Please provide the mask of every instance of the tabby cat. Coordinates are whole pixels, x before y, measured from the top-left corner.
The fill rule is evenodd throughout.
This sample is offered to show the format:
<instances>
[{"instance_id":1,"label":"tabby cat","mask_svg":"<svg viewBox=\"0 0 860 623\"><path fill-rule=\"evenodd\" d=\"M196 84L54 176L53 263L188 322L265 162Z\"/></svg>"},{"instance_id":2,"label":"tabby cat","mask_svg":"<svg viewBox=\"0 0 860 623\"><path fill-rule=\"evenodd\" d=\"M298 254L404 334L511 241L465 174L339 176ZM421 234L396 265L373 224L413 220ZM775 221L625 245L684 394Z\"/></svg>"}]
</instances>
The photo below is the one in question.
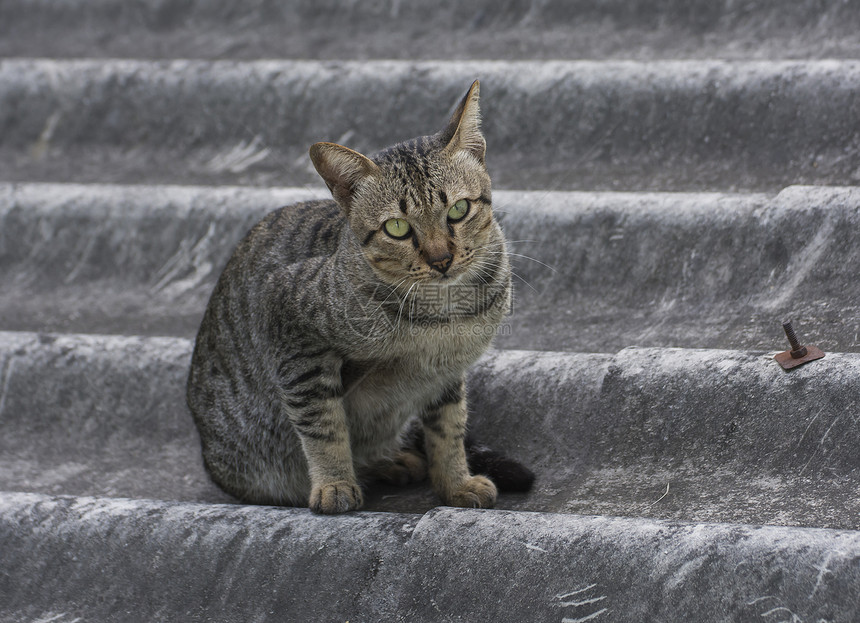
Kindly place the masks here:
<instances>
[{"instance_id":1,"label":"tabby cat","mask_svg":"<svg viewBox=\"0 0 860 623\"><path fill-rule=\"evenodd\" d=\"M214 289L196 340L187 389L187 401L201 436L205 463L213 480L227 492L249 503L308 506L315 512L340 513L362 506L361 483L374 478L401 484L429 477L444 504L486 508L494 505L498 489L488 477L470 474L465 446L467 411L464 373L489 345L511 302L511 275L504 238L491 209L490 179L484 165L485 141L479 127L479 83L475 81L442 132L394 145L370 158L334 143L317 143L310 148L311 160L330 190L335 201L311 201L270 212L238 245ZM532 474L512 461L514 488L528 488ZM487 455L486 448L471 448L474 465ZM481 467L491 472L492 458ZM424 437L409 445L407 437Z\"/></svg>"}]
</instances>

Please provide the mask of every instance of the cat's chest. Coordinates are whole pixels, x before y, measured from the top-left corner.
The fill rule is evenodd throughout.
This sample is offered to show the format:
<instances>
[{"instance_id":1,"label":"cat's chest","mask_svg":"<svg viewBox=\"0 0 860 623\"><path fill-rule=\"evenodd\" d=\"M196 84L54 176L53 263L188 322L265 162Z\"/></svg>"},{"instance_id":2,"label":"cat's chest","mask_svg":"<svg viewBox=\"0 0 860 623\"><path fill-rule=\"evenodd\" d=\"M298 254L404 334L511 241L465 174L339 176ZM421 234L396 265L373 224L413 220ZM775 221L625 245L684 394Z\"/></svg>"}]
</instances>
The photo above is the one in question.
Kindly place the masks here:
<instances>
[{"instance_id":1,"label":"cat's chest","mask_svg":"<svg viewBox=\"0 0 860 623\"><path fill-rule=\"evenodd\" d=\"M394 426L398 429L406 417L413 415L436 397L442 390L449 375L441 371L435 373L425 368L419 368L401 361L395 361L390 363L372 362L346 362L342 374L345 391L344 396L345 408L351 419L375 419L380 417L391 418L395 421Z\"/></svg>"},{"instance_id":2,"label":"cat's chest","mask_svg":"<svg viewBox=\"0 0 860 623\"><path fill-rule=\"evenodd\" d=\"M438 398L438 394L460 377L483 349L474 347L458 348L457 342L447 341L440 343L431 339L424 340L417 338L404 348L391 348L386 356L363 359L349 359L344 362L341 373L347 407L355 413L361 413L413 411Z\"/></svg>"},{"instance_id":3,"label":"cat's chest","mask_svg":"<svg viewBox=\"0 0 860 623\"><path fill-rule=\"evenodd\" d=\"M406 320L386 327L386 331L372 334L346 356L342 370L342 378L347 409L358 415L376 417L382 412L404 414L424 407L435 400L453 383L458 382L469 367L486 351L492 340L506 308L506 291L500 290L497 301L481 310L463 310L462 306L442 310L449 313L428 313L416 303L410 309Z\"/></svg>"},{"instance_id":4,"label":"cat's chest","mask_svg":"<svg viewBox=\"0 0 860 623\"><path fill-rule=\"evenodd\" d=\"M341 374L345 392L360 387L381 386L388 390L396 386L400 388L400 393L406 393L409 386L434 385L445 379L458 376L471 364L479 349L467 348L457 348L449 342L441 345L432 340L416 339L408 345L398 345L366 357L367 353L358 353L344 361Z\"/></svg>"}]
</instances>

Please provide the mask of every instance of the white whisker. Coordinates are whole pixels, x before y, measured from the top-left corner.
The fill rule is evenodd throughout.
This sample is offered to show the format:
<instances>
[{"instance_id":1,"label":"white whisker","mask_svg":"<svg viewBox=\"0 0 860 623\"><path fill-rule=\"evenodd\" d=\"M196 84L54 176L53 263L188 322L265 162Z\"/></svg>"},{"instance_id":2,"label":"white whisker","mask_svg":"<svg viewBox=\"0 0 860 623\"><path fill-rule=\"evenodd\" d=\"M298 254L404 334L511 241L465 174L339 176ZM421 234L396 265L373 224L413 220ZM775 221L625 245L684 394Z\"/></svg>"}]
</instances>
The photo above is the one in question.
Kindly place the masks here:
<instances>
[{"instance_id":1,"label":"white whisker","mask_svg":"<svg viewBox=\"0 0 860 623\"><path fill-rule=\"evenodd\" d=\"M532 290L536 293L540 292L530 283L524 278L511 268L511 274L515 277L521 281ZM492 274L483 264L479 266L485 273L488 277ZM480 260L476 260L476 263L481 262L485 263L489 261L485 258L481 258Z\"/></svg>"},{"instance_id":2,"label":"white whisker","mask_svg":"<svg viewBox=\"0 0 860 623\"><path fill-rule=\"evenodd\" d=\"M530 260L539 264L553 271L553 272L557 272L556 268L532 257L522 254L507 252L506 253L495 251L486 251L486 253L491 254L505 254L509 256L518 257Z\"/></svg>"},{"instance_id":3,"label":"white whisker","mask_svg":"<svg viewBox=\"0 0 860 623\"><path fill-rule=\"evenodd\" d=\"M415 282L410 286L401 302L398 312L397 318L395 326L399 328L402 315L403 307L409 297L409 295L413 288L417 286L419 282Z\"/></svg>"}]
</instances>

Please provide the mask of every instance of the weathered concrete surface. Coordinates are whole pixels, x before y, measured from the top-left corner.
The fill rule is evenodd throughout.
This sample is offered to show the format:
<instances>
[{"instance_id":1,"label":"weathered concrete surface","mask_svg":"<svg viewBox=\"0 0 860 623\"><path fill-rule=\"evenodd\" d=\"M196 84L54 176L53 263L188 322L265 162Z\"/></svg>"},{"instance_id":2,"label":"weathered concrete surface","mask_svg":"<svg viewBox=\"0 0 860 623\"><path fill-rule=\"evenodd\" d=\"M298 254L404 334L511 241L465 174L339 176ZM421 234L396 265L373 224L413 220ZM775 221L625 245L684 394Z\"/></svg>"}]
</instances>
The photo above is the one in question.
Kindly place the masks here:
<instances>
[{"instance_id":1,"label":"weathered concrete surface","mask_svg":"<svg viewBox=\"0 0 860 623\"><path fill-rule=\"evenodd\" d=\"M416 0L329 0L324 3L312 0L285 3L251 0L238 5L224 0L190 0L179 3L156 0L5 0L0 6L0 56L180 58L324 58L339 59L400 58L458 59L585 58L860 58L860 9L849 1L772 0L741 3L731 0L636 0L588 1L479 0L466 3L446 0L429 3Z\"/></svg>"},{"instance_id":2,"label":"weathered concrete surface","mask_svg":"<svg viewBox=\"0 0 860 623\"><path fill-rule=\"evenodd\" d=\"M406 620L426 618L436 621L724 621L856 621L860 614L857 598L860 581L860 534L847 532L724 525L680 525L644 520L439 509L420 521L412 536L409 571L400 606Z\"/></svg>"},{"instance_id":3,"label":"weathered concrete surface","mask_svg":"<svg viewBox=\"0 0 860 623\"><path fill-rule=\"evenodd\" d=\"M675 193L495 192L494 205L511 244L516 275L514 312L495 345L504 348L613 352L629 346L665 346L781 350L788 348L780 323L791 317L801 338L828 351L860 351L860 282L857 277L860 254L854 235L860 228L860 192L856 188L792 187L778 194ZM0 329L193 336L214 283L237 241L263 214L281 205L327 194L325 190L32 184L0 184Z\"/></svg>"},{"instance_id":4,"label":"weathered concrete surface","mask_svg":"<svg viewBox=\"0 0 860 623\"><path fill-rule=\"evenodd\" d=\"M3 475L0 490L38 491L54 494L84 494L190 500L227 501L231 500L209 481L201 461L199 439L184 402L184 382L190 360L190 345L187 339L38 335L25 333L2 333L0 357L0 428L0 471Z\"/></svg>"},{"instance_id":5,"label":"weathered concrete surface","mask_svg":"<svg viewBox=\"0 0 860 623\"><path fill-rule=\"evenodd\" d=\"M214 284L237 241L265 214L278 206L330 195L325 190L229 188L141 187L0 184L0 329L165 335L194 336Z\"/></svg>"},{"instance_id":6,"label":"weathered concrete surface","mask_svg":"<svg viewBox=\"0 0 860 623\"><path fill-rule=\"evenodd\" d=\"M0 550L4 553L0 572L0 620L5 621L194 621L300 621L394 621L394 600L406 557L405 545L419 518L407 515L363 513L337 517L312 516L309 511L210 504L180 504L145 500L57 497L16 493L0 493Z\"/></svg>"},{"instance_id":7,"label":"weathered concrete surface","mask_svg":"<svg viewBox=\"0 0 860 623\"><path fill-rule=\"evenodd\" d=\"M7 59L0 62L0 164L5 180L296 185L318 180L307 157L308 146L319 140L339 141L361 151L372 151L413 136L435 131L471 81L480 77L490 167L498 188L539 189L680 190L778 189L798 183L845 185L860 181L860 100L856 96L860 67L857 61L684 61L408 62L223 61L55 60Z\"/></svg>"},{"instance_id":8,"label":"weathered concrete surface","mask_svg":"<svg viewBox=\"0 0 860 623\"><path fill-rule=\"evenodd\" d=\"M857 415L860 411L860 359L854 354L834 354L787 374L772 359L772 353L674 349L626 349L613 356L521 351L496 351L477 364L471 380L472 428L480 438L531 465L539 476L535 491L525 497L504 502L505 507L528 510L666 518L707 522L718 521L860 528L860 505L857 500L860 457L857 435Z\"/></svg>"},{"instance_id":9,"label":"weathered concrete surface","mask_svg":"<svg viewBox=\"0 0 860 623\"><path fill-rule=\"evenodd\" d=\"M611 352L629 346L670 346L783 350L788 348L780 323L791 318L801 339L829 351L860 351L860 282L857 278L860 255L855 232L860 231L860 191L856 188L789 187L770 199L762 195L613 193L542 195L499 195L495 203L505 213L502 223L511 240L523 240L510 248L535 259L516 258L517 296L510 337L499 343L506 347Z\"/></svg>"},{"instance_id":10,"label":"weathered concrete surface","mask_svg":"<svg viewBox=\"0 0 860 623\"><path fill-rule=\"evenodd\" d=\"M0 497L0 543L5 561L0 570L0 621L121 620L125 621L184 620L496 621L735 621L770 620L854 622L860 614L856 591L860 580L860 534L850 531L712 524L699 526L635 519L439 509L424 516L364 513L319 518L304 510L98 498L50 497L36 494L2 493Z\"/></svg>"},{"instance_id":11,"label":"weathered concrete surface","mask_svg":"<svg viewBox=\"0 0 860 623\"><path fill-rule=\"evenodd\" d=\"M787 374L765 353L672 349L627 349L615 355L512 351L492 351L476 367L471 382L472 427L479 438L534 467L539 477L532 493L501 496L499 508L651 517L696 521L722 521L847 528L859 528L860 445L856 443L857 415L860 411L860 355L836 354ZM226 501L230 499L210 483L203 469L197 435L184 403L184 385L191 344L185 339L54 335L0 332L0 490L198 501ZM439 504L426 484L405 489L373 487L369 493L368 509L421 513Z\"/></svg>"}]
</instances>

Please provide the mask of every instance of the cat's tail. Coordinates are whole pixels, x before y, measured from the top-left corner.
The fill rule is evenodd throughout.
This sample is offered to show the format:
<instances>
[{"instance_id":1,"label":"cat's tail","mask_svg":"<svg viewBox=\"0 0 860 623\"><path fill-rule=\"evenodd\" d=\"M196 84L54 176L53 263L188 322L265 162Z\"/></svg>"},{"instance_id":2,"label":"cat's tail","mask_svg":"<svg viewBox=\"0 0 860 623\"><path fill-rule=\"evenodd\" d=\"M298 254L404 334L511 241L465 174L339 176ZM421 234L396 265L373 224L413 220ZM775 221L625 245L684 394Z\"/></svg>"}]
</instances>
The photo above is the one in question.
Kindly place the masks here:
<instances>
[{"instance_id":1,"label":"cat's tail","mask_svg":"<svg viewBox=\"0 0 860 623\"><path fill-rule=\"evenodd\" d=\"M501 492L526 492L532 487L536 475L528 467L513 459L478 442L469 436L466 440L466 452L470 473L484 475L490 478Z\"/></svg>"}]
</instances>

